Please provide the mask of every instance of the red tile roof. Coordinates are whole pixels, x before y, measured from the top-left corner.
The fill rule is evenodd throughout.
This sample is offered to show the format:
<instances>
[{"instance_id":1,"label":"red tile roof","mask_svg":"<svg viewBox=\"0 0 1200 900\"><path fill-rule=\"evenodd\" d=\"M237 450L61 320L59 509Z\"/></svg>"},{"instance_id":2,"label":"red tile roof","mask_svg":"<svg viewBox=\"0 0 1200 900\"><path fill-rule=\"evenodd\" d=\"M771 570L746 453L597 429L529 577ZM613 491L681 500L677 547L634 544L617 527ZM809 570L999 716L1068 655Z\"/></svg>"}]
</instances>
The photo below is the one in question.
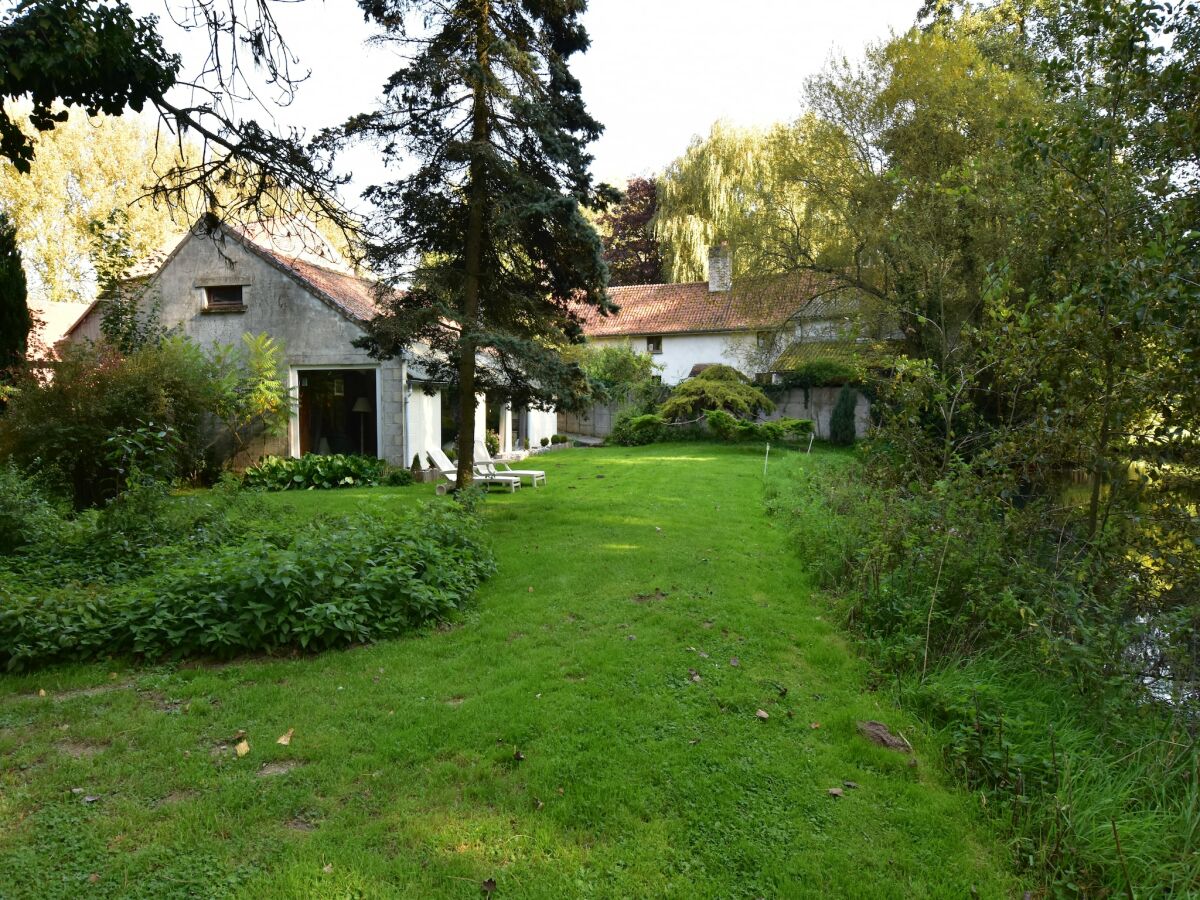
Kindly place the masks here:
<instances>
[{"instance_id":1,"label":"red tile roof","mask_svg":"<svg viewBox=\"0 0 1200 900\"><path fill-rule=\"evenodd\" d=\"M825 276L806 272L739 280L729 292L710 292L708 282L614 287L609 289L610 298L621 308L617 314L603 318L592 306L581 310L585 335L590 338L647 335L749 331L779 328L793 318L821 319L850 314L852 309L845 291Z\"/></svg>"}]
</instances>

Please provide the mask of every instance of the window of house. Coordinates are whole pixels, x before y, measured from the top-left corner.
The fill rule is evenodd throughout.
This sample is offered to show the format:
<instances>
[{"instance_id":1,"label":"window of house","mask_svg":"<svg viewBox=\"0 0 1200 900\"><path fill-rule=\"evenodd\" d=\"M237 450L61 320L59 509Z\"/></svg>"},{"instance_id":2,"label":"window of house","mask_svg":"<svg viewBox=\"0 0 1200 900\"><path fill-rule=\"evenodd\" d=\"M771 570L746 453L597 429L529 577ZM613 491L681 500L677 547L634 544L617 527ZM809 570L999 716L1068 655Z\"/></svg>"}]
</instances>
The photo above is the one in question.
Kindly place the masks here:
<instances>
[{"instance_id":1,"label":"window of house","mask_svg":"<svg viewBox=\"0 0 1200 900\"><path fill-rule=\"evenodd\" d=\"M653 354L662 354L662 336L648 336L646 339L648 353Z\"/></svg>"},{"instance_id":2,"label":"window of house","mask_svg":"<svg viewBox=\"0 0 1200 900\"><path fill-rule=\"evenodd\" d=\"M237 311L245 309L242 284L234 285L216 285L204 287L206 309L216 311Z\"/></svg>"},{"instance_id":3,"label":"window of house","mask_svg":"<svg viewBox=\"0 0 1200 900\"><path fill-rule=\"evenodd\" d=\"M772 332L761 331L756 333L757 346L761 349L769 347L772 341Z\"/></svg>"}]
</instances>

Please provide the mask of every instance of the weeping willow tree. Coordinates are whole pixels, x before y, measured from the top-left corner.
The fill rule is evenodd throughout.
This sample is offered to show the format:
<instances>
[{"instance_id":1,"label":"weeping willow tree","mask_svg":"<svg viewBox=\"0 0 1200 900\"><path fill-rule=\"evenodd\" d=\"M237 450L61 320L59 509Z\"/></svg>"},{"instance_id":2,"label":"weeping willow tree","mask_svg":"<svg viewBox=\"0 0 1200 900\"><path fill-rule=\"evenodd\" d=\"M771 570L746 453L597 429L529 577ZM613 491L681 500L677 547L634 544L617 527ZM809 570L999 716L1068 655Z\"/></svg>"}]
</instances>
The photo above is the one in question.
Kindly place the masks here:
<instances>
[{"instance_id":1,"label":"weeping willow tree","mask_svg":"<svg viewBox=\"0 0 1200 900\"><path fill-rule=\"evenodd\" d=\"M841 162L847 156L844 135L808 114L795 122L778 124L768 129L739 128L717 121L707 138L696 138L684 154L667 168L660 180L658 210L653 227L661 244L666 275L676 283L706 279L708 247L725 240L734 247L734 276L793 272L816 260L826 262L832 248L845 240L840 217L843 212L815 193L810 174L818 166L825 172L847 173Z\"/></svg>"}]
</instances>

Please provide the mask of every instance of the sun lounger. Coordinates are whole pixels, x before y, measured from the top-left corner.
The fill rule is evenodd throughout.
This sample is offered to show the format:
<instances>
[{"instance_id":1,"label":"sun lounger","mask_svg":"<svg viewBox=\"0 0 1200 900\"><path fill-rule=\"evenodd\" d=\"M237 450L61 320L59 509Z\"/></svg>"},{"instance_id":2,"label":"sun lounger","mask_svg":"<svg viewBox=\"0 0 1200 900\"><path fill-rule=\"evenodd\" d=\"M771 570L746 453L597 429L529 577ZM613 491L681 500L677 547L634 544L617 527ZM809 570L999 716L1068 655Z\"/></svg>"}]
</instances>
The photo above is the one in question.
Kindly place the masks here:
<instances>
[{"instance_id":1,"label":"sun lounger","mask_svg":"<svg viewBox=\"0 0 1200 900\"><path fill-rule=\"evenodd\" d=\"M511 492L515 492L521 485L520 478L516 476L493 474L488 473L483 467L476 465L474 469L475 482L487 485L496 485L508 488ZM435 469L451 484L457 484L457 467L440 448L427 451L427 456Z\"/></svg>"},{"instance_id":2,"label":"sun lounger","mask_svg":"<svg viewBox=\"0 0 1200 900\"><path fill-rule=\"evenodd\" d=\"M500 477L509 476L515 476L519 478L529 478L533 487L537 488L539 480L544 484L546 480L546 473L541 470L512 469L508 464L503 462L499 463L499 469L484 445L476 441L475 448L475 460L476 464L491 475Z\"/></svg>"}]
</instances>

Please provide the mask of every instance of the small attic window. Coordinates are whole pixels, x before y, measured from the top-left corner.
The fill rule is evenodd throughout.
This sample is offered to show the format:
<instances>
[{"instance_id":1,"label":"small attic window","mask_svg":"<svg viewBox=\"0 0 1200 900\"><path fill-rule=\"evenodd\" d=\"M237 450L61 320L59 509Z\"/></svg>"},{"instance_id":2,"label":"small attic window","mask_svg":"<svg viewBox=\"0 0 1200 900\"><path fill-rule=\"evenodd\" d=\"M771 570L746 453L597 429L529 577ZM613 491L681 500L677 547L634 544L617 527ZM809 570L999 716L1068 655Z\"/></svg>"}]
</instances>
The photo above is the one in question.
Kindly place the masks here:
<instances>
[{"instance_id":1,"label":"small attic window","mask_svg":"<svg viewBox=\"0 0 1200 900\"><path fill-rule=\"evenodd\" d=\"M646 338L647 350L649 354L657 355L662 353L662 336L649 336Z\"/></svg>"},{"instance_id":2,"label":"small attic window","mask_svg":"<svg viewBox=\"0 0 1200 900\"><path fill-rule=\"evenodd\" d=\"M231 285L214 285L204 287L205 297L205 306L206 310L223 312L236 311L243 311L245 308L243 292L244 287L241 283Z\"/></svg>"}]
</instances>

